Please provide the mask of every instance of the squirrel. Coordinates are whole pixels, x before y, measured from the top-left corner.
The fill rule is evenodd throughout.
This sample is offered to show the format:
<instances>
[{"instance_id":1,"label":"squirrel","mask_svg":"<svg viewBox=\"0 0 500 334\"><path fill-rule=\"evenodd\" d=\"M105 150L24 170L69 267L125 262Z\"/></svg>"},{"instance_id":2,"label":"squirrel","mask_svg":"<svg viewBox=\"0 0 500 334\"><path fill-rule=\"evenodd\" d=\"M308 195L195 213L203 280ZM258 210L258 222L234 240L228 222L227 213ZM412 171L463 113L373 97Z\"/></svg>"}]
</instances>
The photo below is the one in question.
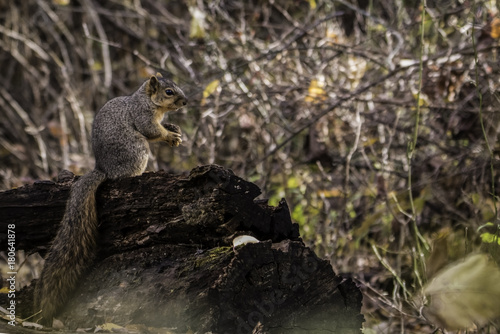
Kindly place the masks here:
<instances>
[{"instance_id":1,"label":"squirrel","mask_svg":"<svg viewBox=\"0 0 500 334\"><path fill-rule=\"evenodd\" d=\"M91 264L95 256L97 246L98 222L96 207L96 192L100 184L104 181L139 175L145 171L148 160L148 142L161 141L167 142L171 147L178 146L181 142L181 130L177 125L160 123L166 112L178 110L187 104L187 99L182 90L173 82L162 77L159 72L144 82L139 89L129 96L116 97L107 102L95 116L92 129L92 144L95 157L95 169L81 177L73 184L60 227L46 257L44 268L36 285L34 298L35 312L42 314L39 323L45 326L52 326L53 319L72 293L81 275Z\"/></svg>"}]
</instances>

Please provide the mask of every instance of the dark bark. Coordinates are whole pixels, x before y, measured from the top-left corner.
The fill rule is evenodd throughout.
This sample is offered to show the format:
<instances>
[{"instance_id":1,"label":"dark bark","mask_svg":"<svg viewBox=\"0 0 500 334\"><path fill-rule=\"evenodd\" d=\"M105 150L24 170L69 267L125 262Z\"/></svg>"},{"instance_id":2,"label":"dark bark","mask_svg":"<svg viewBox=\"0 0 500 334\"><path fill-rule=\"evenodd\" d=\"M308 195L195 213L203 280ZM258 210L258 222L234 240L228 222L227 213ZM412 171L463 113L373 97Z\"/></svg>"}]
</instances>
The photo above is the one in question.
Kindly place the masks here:
<instances>
[{"instance_id":1,"label":"dark bark","mask_svg":"<svg viewBox=\"0 0 500 334\"><path fill-rule=\"evenodd\" d=\"M320 259L300 240L297 225L292 223L287 205L283 199L277 207L269 207L266 201L254 199L261 193L258 187L236 176L230 171L217 166L205 166L193 169L189 175L173 175L161 172L113 181L106 181L100 188L97 196L100 227L99 251L95 262L59 318L68 328L89 327L107 322L123 325L136 324L151 327L166 327L175 332L185 333L189 328L195 332L232 333L359 333L363 319L361 314L361 293L352 280L335 275L328 261ZM1 243L6 241L7 224L15 224L17 248L30 252L45 252L60 222L73 177L69 176L57 183L43 182L0 193ZM263 242L232 248L232 238L242 234L252 235ZM19 308L29 314L32 289L28 287L19 296Z\"/></svg>"}]
</instances>

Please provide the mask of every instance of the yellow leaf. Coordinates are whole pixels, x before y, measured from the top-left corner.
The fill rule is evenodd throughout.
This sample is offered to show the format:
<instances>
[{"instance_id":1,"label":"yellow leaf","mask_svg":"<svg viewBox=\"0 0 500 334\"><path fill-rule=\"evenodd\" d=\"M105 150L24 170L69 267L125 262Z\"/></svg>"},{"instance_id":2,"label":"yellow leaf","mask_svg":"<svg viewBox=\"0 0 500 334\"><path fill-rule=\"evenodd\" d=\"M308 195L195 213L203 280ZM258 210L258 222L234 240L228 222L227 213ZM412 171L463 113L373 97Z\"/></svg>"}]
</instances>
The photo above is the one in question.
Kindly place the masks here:
<instances>
[{"instance_id":1,"label":"yellow leaf","mask_svg":"<svg viewBox=\"0 0 500 334\"><path fill-rule=\"evenodd\" d=\"M429 301L423 312L426 317L441 327L452 330L471 328L475 325L481 326L500 316L500 275L500 268L484 254L473 254L452 264L438 273L422 291Z\"/></svg>"},{"instance_id":2,"label":"yellow leaf","mask_svg":"<svg viewBox=\"0 0 500 334\"><path fill-rule=\"evenodd\" d=\"M121 326L117 325L113 323L106 323L100 326L99 326L102 330L112 332L114 330L125 330L125 328Z\"/></svg>"},{"instance_id":3,"label":"yellow leaf","mask_svg":"<svg viewBox=\"0 0 500 334\"><path fill-rule=\"evenodd\" d=\"M494 18L491 23L491 31L490 36L494 39L498 39L500 36L500 18Z\"/></svg>"},{"instance_id":4,"label":"yellow leaf","mask_svg":"<svg viewBox=\"0 0 500 334\"><path fill-rule=\"evenodd\" d=\"M214 80L208 84L205 88L203 92L203 97L201 103L201 105L205 105L206 103L206 98L207 98L211 95L219 88L220 82L219 80Z\"/></svg>"},{"instance_id":5,"label":"yellow leaf","mask_svg":"<svg viewBox=\"0 0 500 334\"><path fill-rule=\"evenodd\" d=\"M379 141L379 139L377 138L369 138L365 140L364 140L362 144L364 148L365 147L368 147L373 145Z\"/></svg>"},{"instance_id":6,"label":"yellow leaf","mask_svg":"<svg viewBox=\"0 0 500 334\"><path fill-rule=\"evenodd\" d=\"M101 62L97 61L92 64L92 70L97 72L102 70L103 68L103 64Z\"/></svg>"},{"instance_id":7,"label":"yellow leaf","mask_svg":"<svg viewBox=\"0 0 500 334\"><path fill-rule=\"evenodd\" d=\"M324 196L325 198L338 197L344 196L342 190L338 189L333 189L329 190L320 190L316 193L321 196Z\"/></svg>"},{"instance_id":8,"label":"yellow leaf","mask_svg":"<svg viewBox=\"0 0 500 334\"><path fill-rule=\"evenodd\" d=\"M203 98L206 98L215 92L215 90L219 87L220 81L218 80L214 80L206 86L205 90L203 92Z\"/></svg>"},{"instance_id":9,"label":"yellow leaf","mask_svg":"<svg viewBox=\"0 0 500 334\"><path fill-rule=\"evenodd\" d=\"M326 33L326 38L331 41L330 42L329 44L331 45L331 42L339 43L343 41L341 40L342 36L342 32L331 26L327 28Z\"/></svg>"},{"instance_id":10,"label":"yellow leaf","mask_svg":"<svg viewBox=\"0 0 500 334\"><path fill-rule=\"evenodd\" d=\"M326 84L323 77L323 79L319 78L321 79L312 79L308 90L308 94L305 98L306 103L307 102L318 102L326 100L326 93L324 89L326 85Z\"/></svg>"},{"instance_id":11,"label":"yellow leaf","mask_svg":"<svg viewBox=\"0 0 500 334\"><path fill-rule=\"evenodd\" d=\"M292 176L288 178L287 183L287 187L293 189L298 188L300 184L300 182L297 177Z\"/></svg>"},{"instance_id":12,"label":"yellow leaf","mask_svg":"<svg viewBox=\"0 0 500 334\"><path fill-rule=\"evenodd\" d=\"M206 29L205 31L206 24L205 20L206 14L198 8L196 7L189 7L189 11L192 15L190 27L190 36L188 36L192 39L203 39L206 35Z\"/></svg>"},{"instance_id":13,"label":"yellow leaf","mask_svg":"<svg viewBox=\"0 0 500 334\"><path fill-rule=\"evenodd\" d=\"M489 233L484 233L480 235L482 242L485 243L491 244L492 243L498 243L500 246L500 239L498 235Z\"/></svg>"},{"instance_id":14,"label":"yellow leaf","mask_svg":"<svg viewBox=\"0 0 500 334\"><path fill-rule=\"evenodd\" d=\"M309 0L309 2L311 9L315 9L317 5L315 0Z\"/></svg>"},{"instance_id":15,"label":"yellow leaf","mask_svg":"<svg viewBox=\"0 0 500 334\"><path fill-rule=\"evenodd\" d=\"M70 1L71 0L54 0L52 1L55 5L64 6L65 6L69 5Z\"/></svg>"}]
</instances>

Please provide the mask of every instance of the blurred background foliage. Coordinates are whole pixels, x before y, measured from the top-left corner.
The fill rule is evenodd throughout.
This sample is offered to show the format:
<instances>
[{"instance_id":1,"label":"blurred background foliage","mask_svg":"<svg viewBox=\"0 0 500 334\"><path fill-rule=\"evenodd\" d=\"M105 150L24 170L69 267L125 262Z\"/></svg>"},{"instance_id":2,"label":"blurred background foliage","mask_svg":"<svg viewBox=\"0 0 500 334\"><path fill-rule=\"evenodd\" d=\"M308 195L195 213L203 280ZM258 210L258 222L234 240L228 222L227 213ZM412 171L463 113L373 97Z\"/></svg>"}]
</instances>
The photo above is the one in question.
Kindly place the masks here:
<instances>
[{"instance_id":1,"label":"blurred background foliage","mask_svg":"<svg viewBox=\"0 0 500 334\"><path fill-rule=\"evenodd\" d=\"M435 324L422 317L416 297L427 280L443 266L476 250L498 254L498 220L496 190L498 186L499 79L498 40L500 33L499 1L441 0L351 0L225 0L214 1L194 0L165 1L153 0L41 0L15 1L0 0L0 188L6 190L39 179L55 178L63 168L81 174L93 168L90 139L93 116L108 99L132 93L148 76L160 72L178 83L189 98L188 107L167 117L183 129L183 145L176 149L153 143L149 170L163 169L183 173L198 165L216 163L259 185L271 205L285 197L305 242L321 256L330 259L335 271L356 278L363 289L367 332L433 332Z\"/></svg>"}]
</instances>

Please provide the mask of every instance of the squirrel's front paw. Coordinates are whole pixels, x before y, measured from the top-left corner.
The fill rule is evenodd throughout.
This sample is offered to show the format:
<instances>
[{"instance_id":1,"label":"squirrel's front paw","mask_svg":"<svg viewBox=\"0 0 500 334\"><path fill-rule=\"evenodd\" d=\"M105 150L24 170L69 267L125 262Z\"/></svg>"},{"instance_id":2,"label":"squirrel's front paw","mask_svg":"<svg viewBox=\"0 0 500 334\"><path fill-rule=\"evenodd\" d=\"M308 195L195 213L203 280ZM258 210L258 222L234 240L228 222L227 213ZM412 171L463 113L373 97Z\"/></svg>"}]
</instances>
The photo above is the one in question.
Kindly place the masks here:
<instances>
[{"instance_id":1,"label":"squirrel's front paw","mask_svg":"<svg viewBox=\"0 0 500 334\"><path fill-rule=\"evenodd\" d=\"M169 132L169 133L166 139L165 140L171 147L178 146L179 146L180 143L182 143L181 134L173 132Z\"/></svg>"},{"instance_id":2,"label":"squirrel's front paw","mask_svg":"<svg viewBox=\"0 0 500 334\"><path fill-rule=\"evenodd\" d=\"M162 126L169 131L172 132L180 134L182 133L180 127L177 125L169 123L163 123Z\"/></svg>"},{"instance_id":3,"label":"squirrel's front paw","mask_svg":"<svg viewBox=\"0 0 500 334\"><path fill-rule=\"evenodd\" d=\"M181 143L182 143L181 135L181 131L180 127L174 124L169 123L165 123L161 125L168 130L168 134L166 139L164 140L172 147L177 146Z\"/></svg>"}]
</instances>

